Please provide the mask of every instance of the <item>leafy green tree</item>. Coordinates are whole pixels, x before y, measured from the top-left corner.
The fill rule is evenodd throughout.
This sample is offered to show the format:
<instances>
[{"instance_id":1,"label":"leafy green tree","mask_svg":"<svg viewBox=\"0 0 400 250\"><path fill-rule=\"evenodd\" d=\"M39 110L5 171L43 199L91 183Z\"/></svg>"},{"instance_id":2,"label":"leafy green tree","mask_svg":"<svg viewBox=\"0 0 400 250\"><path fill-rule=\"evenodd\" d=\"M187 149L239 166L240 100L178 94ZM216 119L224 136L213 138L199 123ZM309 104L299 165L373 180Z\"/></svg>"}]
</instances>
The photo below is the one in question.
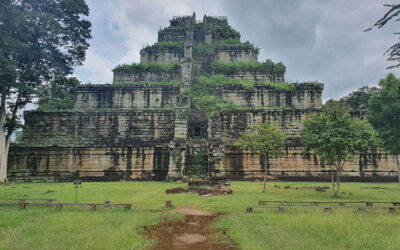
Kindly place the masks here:
<instances>
[{"instance_id":1,"label":"leafy green tree","mask_svg":"<svg viewBox=\"0 0 400 250\"><path fill-rule=\"evenodd\" d=\"M382 18L377 21L373 26L363 31L369 31L374 27L381 28L387 24L390 20L394 19L395 21L399 21L398 15L400 14L400 4L384 4L384 6L389 8L389 9ZM400 42L396 43L386 50L385 54L388 55L388 61L394 61L398 63L387 68L392 68L399 67L400 65L399 60L400 62ZM393 34L399 35L399 33L397 32Z\"/></svg>"},{"instance_id":2,"label":"leafy green tree","mask_svg":"<svg viewBox=\"0 0 400 250\"><path fill-rule=\"evenodd\" d=\"M33 99L37 92L43 84L52 80L72 73L73 67L77 65L81 65L85 58L85 52L89 45L87 41L91 37L90 32L91 23L83 18L89 14L89 9L84 0L46 0L42 1L24 0L0 0L0 92L1 96L0 105L0 183L7 180L7 157L12 134L20 125L20 118L17 112Z\"/></svg>"},{"instance_id":3,"label":"leafy green tree","mask_svg":"<svg viewBox=\"0 0 400 250\"><path fill-rule=\"evenodd\" d=\"M60 110L73 109L76 100L75 96L76 88L80 85L80 81L74 77L68 78L64 77L62 78L56 79L39 91L39 99L37 103L39 110Z\"/></svg>"},{"instance_id":4,"label":"leafy green tree","mask_svg":"<svg viewBox=\"0 0 400 250\"><path fill-rule=\"evenodd\" d=\"M282 155L284 153L285 143L287 136L282 130L278 129L275 125L267 123L258 123L252 127L250 131L246 132L233 144L241 149L247 149L259 154L263 158L264 162L264 182L263 191L264 193L266 188L267 174L267 170L269 167L269 159L272 155L274 157Z\"/></svg>"},{"instance_id":5,"label":"leafy green tree","mask_svg":"<svg viewBox=\"0 0 400 250\"><path fill-rule=\"evenodd\" d=\"M352 92L346 96L341 98L338 100L331 99L327 100L324 106L328 107L331 105L339 105L346 109L350 108L354 111L368 111L368 103L371 97L377 94L379 89L377 87L373 87L363 86L357 90Z\"/></svg>"},{"instance_id":6,"label":"leafy green tree","mask_svg":"<svg viewBox=\"0 0 400 250\"><path fill-rule=\"evenodd\" d=\"M384 141L383 145L384 149L394 155L397 161L398 176L400 185L400 112L400 79L395 77L393 74L389 74L385 79L380 80L379 84L380 88L378 94L372 97L369 103L370 112L368 119L378 132L380 137Z\"/></svg>"},{"instance_id":7,"label":"leafy green tree","mask_svg":"<svg viewBox=\"0 0 400 250\"><path fill-rule=\"evenodd\" d=\"M317 155L322 161L326 161L331 168L331 173L332 189L335 196L338 196L340 189L340 179L344 164L351 159L358 153L362 153L378 145L377 134L371 125L365 121L361 121L351 118L350 114L341 105L333 104L326 108L326 112L316 113L312 114L303 121L302 136L302 141L305 147L305 152L311 152Z\"/></svg>"},{"instance_id":8,"label":"leafy green tree","mask_svg":"<svg viewBox=\"0 0 400 250\"><path fill-rule=\"evenodd\" d=\"M357 90L352 92L348 95L340 99L339 102L343 103L345 106L349 106L353 110L360 110L364 111L368 110L368 103L371 97L377 94L379 89L377 87L373 87L363 86Z\"/></svg>"}]
</instances>

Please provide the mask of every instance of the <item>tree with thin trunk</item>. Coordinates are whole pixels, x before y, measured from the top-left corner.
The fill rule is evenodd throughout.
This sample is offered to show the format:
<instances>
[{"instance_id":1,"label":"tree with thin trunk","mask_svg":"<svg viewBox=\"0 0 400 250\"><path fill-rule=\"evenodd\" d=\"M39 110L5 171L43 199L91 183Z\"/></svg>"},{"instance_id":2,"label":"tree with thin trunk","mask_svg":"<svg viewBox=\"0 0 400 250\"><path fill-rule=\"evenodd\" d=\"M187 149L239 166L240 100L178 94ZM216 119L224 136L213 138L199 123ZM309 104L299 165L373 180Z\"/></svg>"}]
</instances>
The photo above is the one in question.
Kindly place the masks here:
<instances>
[{"instance_id":1,"label":"tree with thin trunk","mask_svg":"<svg viewBox=\"0 0 400 250\"><path fill-rule=\"evenodd\" d=\"M369 31L373 29L374 27L379 28L381 28L385 26L388 22L393 21L400 21L398 17L400 14L400 4L397 3L393 4L384 4L382 5L390 9L371 27L363 31ZM386 50L385 54L388 55L387 61L391 61L396 63L395 64L388 67L388 69L393 68L400 67L400 42L397 42L394 44ZM393 34L398 35L400 34L398 31Z\"/></svg>"},{"instance_id":2,"label":"tree with thin trunk","mask_svg":"<svg viewBox=\"0 0 400 250\"><path fill-rule=\"evenodd\" d=\"M368 116L368 119L378 132L383 142L383 148L388 152L394 155L396 161L399 185L400 185L400 79L395 77L393 74L389 74L385 79L380 80L379 84L380 88L378 94L372 97L369 102L369 106L370 112Z\"/></svg>"},{"instance_id":3,"label":"tree with thin trunk","mask_svg":"<svg viewBox=\"0 0 400 250\"><path fill-rule=\"evenodd\" d=\"M285 133L276 126L272 124L266 123L259 123L252 126L251 130L246 132L236 141L234 145L244 150L250 150L253 152L258 153L263 160L264 183L263 188L263 193L265 193L266 188L267 176L270 162L270 157L274 157L279 156L284 154L285 142L287 137Z\"/></svg>"},{"instance_id":4,"label":"tree with thin trunk","mask_svg":"<svg viewBox=\"0 0 400 250\"><path fill-rule=\"evenodd\" d=\"M21 126L20 121L19 110L23 109L36 96L42 85L58 78L71 74L74 66L82 64L85 58L85 52L89 46L87 40L91 38L90 22L83 18L89 14L89 9L84 0L47 0L43 1L23 0L0 0L0 112L0 182L5 182L7 178L7 160L12 133Z\"/></svg>"},{"instance_id":5,"label":"tree with thin trunk","mask_svg":"<svg viewBox=\"0 0 400 250\"><path fill-rule=\"evenodd\" d=\"M319 157L321 161L325 161L330 167L331 172L332 190L334 195L338 196L340 192L340 179L344 164L350 160L358 153L364 153L377 146L379 141L377 137L377 133L369 123L365 121L360 121L350 117L349 112L337 103L333 103L326 108L325 112L316 113L312 114L303 121L302 136L302 142L307 153L310 152L315 154Z\"/></svg>"}]
</instances>

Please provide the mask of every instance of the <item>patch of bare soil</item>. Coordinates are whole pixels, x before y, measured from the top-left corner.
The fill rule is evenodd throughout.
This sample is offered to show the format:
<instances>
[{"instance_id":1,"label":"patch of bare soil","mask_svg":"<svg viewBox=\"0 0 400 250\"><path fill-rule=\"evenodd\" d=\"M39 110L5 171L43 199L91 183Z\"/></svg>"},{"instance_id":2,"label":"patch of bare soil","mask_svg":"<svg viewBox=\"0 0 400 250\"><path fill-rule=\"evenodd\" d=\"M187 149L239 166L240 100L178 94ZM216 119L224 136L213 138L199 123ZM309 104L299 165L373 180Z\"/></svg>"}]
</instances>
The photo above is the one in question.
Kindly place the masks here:
<instances>
[{"instance_id":1,"label":"patch of bare soil","mask_svg":"<svg viewBox=\"0 0 400 250\"><path fill-rule=\"evenodd\" d=\"M207 211L200 210L190 207L183 207L173 210L173 212L177 212L182 213L186 215L197 216L214 216L216 215L212 213Z\"/></svg>"},{"instance_id":2,"label":"patch of bare soil","mask_svg":"<svg viewBox=\"0 0 400 250\"><path fill-rule=\"evenodd\" d=\"M207 249L212 250L232 250L237 248L219 242L214 237L210 237L210 235L217 232L210 231L210 224L217 220L217 215L209 212L196 209L192 207L182 207L173 211L185 214L185 217L181 220L172 220L166 219L161 223L146 229L146 235L150 238L158 241L158 245L154 249L161 250L169 249L174 250L182 249L199 250Z\"/></svg>"}]
</instances>

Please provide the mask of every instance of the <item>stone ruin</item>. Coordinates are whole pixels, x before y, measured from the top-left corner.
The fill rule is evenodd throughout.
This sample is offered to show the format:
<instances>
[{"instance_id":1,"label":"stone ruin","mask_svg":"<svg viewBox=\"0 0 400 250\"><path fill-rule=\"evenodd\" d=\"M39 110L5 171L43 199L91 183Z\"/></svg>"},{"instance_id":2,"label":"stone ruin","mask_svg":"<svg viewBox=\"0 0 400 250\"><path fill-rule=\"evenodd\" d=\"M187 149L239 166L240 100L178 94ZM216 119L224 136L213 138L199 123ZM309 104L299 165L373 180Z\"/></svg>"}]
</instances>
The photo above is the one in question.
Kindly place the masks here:
<instances>
[{"instance_id":1,"label":"stone ruin","mask_svg":"<svg viewBox=\"0 0 400 250\"><path fill-rule=\"evenodd\" d=\"M173 17L170 26L159 31L157 43L140 50L140 64L118 66L113 71L113 84L93 85L82 85L77 89L75 109L70 111L28 111L24 113L25 125L22 141L10 148L8 171L10 180L39 181L64 181L77 178L96 181L142 180L154 180L179 179L185 176L206 176L217 179L222 178L246 180L262 179L263 160L259 155L232 146L236 139L254 124L260 122L274 122L289 135L284 156L270 160L268 174L282 179L293 180L320 180L329 178L329 168L314 155L304 154L300 134L302 120L311 113L321 111L323 85L318 83L284 83L285 66L268 61L262 63L258 62L258 49L248 42L240 42L240 34L231 28L226 17L205 17L200 21L194 16ZM394 180L396 175L394 160L391 156L379 151L373 151L366 155L360 155L356 160L345 165L343 174L345 180ZM217 75L227 82L235 80L251 85L246 87L242 84L218 84L211 87L203 83Z\"/></svg>"}]
</instances>

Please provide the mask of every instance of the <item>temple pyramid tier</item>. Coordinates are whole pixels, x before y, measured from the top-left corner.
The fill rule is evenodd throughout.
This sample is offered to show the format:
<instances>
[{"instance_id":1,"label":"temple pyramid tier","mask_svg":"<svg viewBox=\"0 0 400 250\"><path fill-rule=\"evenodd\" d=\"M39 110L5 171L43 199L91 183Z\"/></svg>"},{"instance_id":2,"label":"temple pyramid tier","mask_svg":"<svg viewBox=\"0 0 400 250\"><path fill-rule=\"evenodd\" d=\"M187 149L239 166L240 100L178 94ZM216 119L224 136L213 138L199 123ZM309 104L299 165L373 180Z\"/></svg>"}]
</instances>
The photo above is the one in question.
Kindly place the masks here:
<instances>
[{"instance_id":1,"label":"temple pyramid tier","mask_svg":"<svg viewBox=\"0 0 400 250\"><path fill-rule=\"evenodd\" d=\"M242 41L240 33L230 26L226 16L203 16L202 20L197 20L194 12L192 16L174 16L170 21L170 26L158 31L158 42L140 50L140 62L127 65L118 65L113 70L113 84L78 86L74 111L25 111L24 118L26 123L21 143L11 145L8 170L10 180L41 181L63 181L78 178L86 180L163 180L193 177L217 179L263 179L263 158L251 151L241 150L234 146L234 142L254 124L262 122L274 123L289 136L286 142L286 154L282 157L270 159L268 173L281 179L298 180L318 180L329 179L330 167L313 155L304 153L300 135L303 118L314 112L322 112L322 93L324 85L318 82L285 82L285 69L284 63L258 59L259 49L248 41ZM392 180L396 178L393 171L394 158L376 150L344 166L343 179ZM365 114L355 114L362 118Z\"/></svg>"}]
</instances>

